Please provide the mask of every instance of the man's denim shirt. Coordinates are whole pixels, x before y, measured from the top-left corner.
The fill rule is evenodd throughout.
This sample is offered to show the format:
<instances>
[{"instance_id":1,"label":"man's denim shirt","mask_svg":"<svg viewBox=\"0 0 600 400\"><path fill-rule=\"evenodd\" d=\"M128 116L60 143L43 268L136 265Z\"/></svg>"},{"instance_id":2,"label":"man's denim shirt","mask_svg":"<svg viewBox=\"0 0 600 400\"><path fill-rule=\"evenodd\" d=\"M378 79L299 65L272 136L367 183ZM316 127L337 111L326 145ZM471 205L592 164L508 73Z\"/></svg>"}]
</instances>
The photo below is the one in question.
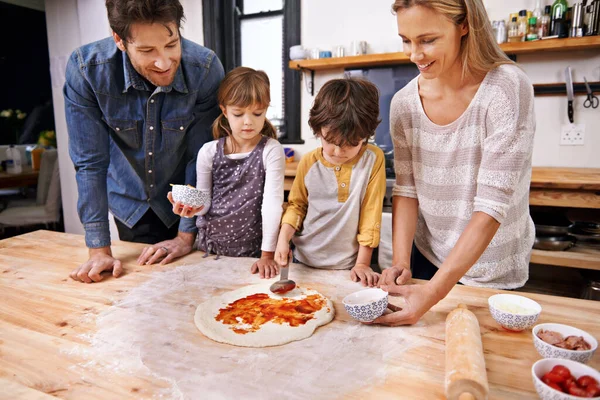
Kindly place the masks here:
<instances>
[{"instance_id":1,"label":"man's denim shirt","mask_svg":"<svg viewBox=\"0 0 600 400\"><path fill-rule=\"evenodd\" d=\"M80 47L73 52L67 65L64 92L70 156L75 166L78 189L78 213L85 229L86 245L90 248L110 246L108 211L128 227L133 227L150 207L168 228L180 219L172 211L172 206L166 197L171 183L196 185L196 160L199 149L206 142L212 140L211 124L218 115L217 91L224 74L223 67L213 51L182 38L182 60L171 86L153 89L134 69L126 53L119 51L112 37ZM178 230L183 232L196 232L195 218L181 218Z\"/></svg>"}]
</instances>

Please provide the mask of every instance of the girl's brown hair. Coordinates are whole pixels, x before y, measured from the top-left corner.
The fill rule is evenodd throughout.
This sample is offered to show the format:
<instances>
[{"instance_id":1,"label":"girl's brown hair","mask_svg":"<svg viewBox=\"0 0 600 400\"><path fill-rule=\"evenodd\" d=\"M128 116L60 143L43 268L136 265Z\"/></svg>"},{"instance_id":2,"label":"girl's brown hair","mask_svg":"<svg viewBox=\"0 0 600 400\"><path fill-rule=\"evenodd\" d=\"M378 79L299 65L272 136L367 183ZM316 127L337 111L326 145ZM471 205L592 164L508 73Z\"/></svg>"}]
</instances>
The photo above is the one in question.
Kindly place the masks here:
<instances>
[{"instance_id":1,"label":"girl's brown hair","mask_svg":"<svg viewBox=\"0 0 600 400\"><path fill-rule=\"evenodd\" d=\"M264 71L256 70L246 67L238 67L227 73L220 85L217 96L218 104L223 107L234 106L244 108L253 105L257 105L262 108L267 108L270 103L270 82L268 76ZM227 119L222 112L212 125L212 131L214 139L230 136L232 132ZM269 120L265 118L265 123L260 133L265 136L275 139L277 139L276 130Z\"/></svg>"},{"instance_id":2,"label":"girl's brown hair","mask_svg":"<svg viewBox=\"0 0 600 400\"><path fill-rule=\"evenodd\" d=\"M462 74L463 80L469 76L481 77L500 65L513 63L499 47L494 37L492 28L482 0L396 0L392 6L393 13L416 6L426 7L443 15L457 25L467 24L468 32L461 39L460 57L462 62Z\"/></svg>"}]
</instances>

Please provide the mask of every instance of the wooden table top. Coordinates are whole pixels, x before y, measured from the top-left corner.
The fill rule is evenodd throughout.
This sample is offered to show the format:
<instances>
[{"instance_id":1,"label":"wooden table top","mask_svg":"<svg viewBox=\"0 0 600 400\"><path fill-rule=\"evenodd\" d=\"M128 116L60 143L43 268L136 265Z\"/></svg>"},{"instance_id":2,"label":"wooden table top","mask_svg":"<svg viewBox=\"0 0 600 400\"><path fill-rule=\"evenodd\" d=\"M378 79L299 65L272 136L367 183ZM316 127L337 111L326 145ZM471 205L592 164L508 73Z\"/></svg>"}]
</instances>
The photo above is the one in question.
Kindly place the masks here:
<instances>
[{"instance_id":1,"label":"wooden table top","mask_svg":"<svg viewBox=\"0 0 600 400\"><path fill-rule=\"evenodd\" d=\"M548 167L533 167L532 171L531 188L549 188L558 189L581 190L600 190L600 169L596 168L570 168Z\"/></svg>"},{"instance_id":2,"label":"wooden table top","mask_svg":"<svg viewBox=\"0 0 600 400\"><path fill-rule=\"evenodd\" d=\"M17 187L22 187L36 184L39 176L39 171L37 170L34 171L31 166L25 165L22 168L22 172L18 174L10 174L5 171L0 172L0 189L10 188Z\"/></svg>"},{"instance_id":3,"label":"wooden table top","mask_svg":"<svg viewBox=\"0 0 600 400\"><path fill-rule=\"evenodd\" d=\"M165 389L165 381L141 376L124 368L108 370L102 366L108 361L99 356L83 368L79 364L87 360L81 355L69 352L69 348L92 346L83 337L93 335L97 330L96 316L112 308L127 310L127 305L119 304L128 292L151 280L154 273L188 267L193 264L206 262L201 252L195 252L168 266L136 266L135 261L143 245L113 241L113 253L124 262L126 274L118 279L106 277L104 282L90 285L75 282L68 278L68 273L87 258L83 236L46 231L37 231L0 241L0 388L0 398L23 399L69 398L76 399L127 399L150 398ZM413 339L415 344L399 357L381 357L387 373L380 381L349 393L340 392L326 397L363 398L443 399L445 317L459 303L465 303L477 315L481 328L491 399L513 399L536 398L530 371L532 364L540 358L533 345L530 331L518 333L506 332L495 323L487 308L488 296L502 291L462 286L456 286L447 297L426 314L416 326L392 328L372 327L367 329L388 329ZM600 339L600 308L598 302L542 295L524 294L542 304L543 311L538 322L557 322L575 325ZM324 334L335 327L358 325L344 311L339 299L334 299L336 317L332 323L320 328L315 334ZM302 379L301 373L292 376L268 370L268 384L283 386L290 379ZM257 350L261 356L267 357L283 349L276 347ZM191 341L211 342L198 332L192 332ZM231 346L216 344L213 352L230 351ZM600 360L597 354L589 364L598 369ZM359 373L345 379L354 382L361 379ZM341 274L346 277L347 271L327 271L332 274ZM178 298L166 298L166 302L178 303ZM188 323L193 324L193 308ZM223 282L222 289L232 288ZM193 369L188 379L194 380ZM336 368L334 360L327 360Z\"/></svg>"}]
</instances>

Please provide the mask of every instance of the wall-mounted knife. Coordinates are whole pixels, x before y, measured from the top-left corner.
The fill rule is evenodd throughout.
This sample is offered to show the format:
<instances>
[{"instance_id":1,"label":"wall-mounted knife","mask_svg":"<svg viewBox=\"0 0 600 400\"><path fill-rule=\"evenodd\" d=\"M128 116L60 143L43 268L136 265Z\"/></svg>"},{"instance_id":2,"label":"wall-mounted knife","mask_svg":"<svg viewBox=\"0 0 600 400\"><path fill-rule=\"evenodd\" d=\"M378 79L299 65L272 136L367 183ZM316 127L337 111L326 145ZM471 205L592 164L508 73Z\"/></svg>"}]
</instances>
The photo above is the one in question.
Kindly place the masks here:
<instances>
[{"instance_id":1,"label":"wall-mounted knife","mask_svg":"<svg viewBox=\"0 0 600 400\"><path fill-rule=\"evenodd\" d=\"M570 122L573 123L574 121L573 114L574 116L573 108L574 92L573 87L572 72L570 67L567 67L565 71L565 76L566 88L568 100L568 117Z\"/></svg>"}]
</instances>

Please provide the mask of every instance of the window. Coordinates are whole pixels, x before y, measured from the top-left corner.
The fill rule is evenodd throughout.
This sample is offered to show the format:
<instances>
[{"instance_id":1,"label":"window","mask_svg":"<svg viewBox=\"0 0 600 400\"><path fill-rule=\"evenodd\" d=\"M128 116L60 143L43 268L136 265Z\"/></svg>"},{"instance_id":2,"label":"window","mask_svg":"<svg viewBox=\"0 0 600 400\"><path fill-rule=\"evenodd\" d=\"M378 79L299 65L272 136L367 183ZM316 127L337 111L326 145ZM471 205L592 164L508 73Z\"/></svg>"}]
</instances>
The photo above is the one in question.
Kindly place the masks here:
<instances>
[{"instance_id":1,"label":"window","mask_svg":"<svg viewBox=\"0 0 600 400\"><path fill-rule=\"evenodd\" d=\"M271 105L267 112L267 118L277 125L284 115L283 104L283 95L284 91L283 72L284 63L283 56L283 1L245 0L243 4L244 9L240 11L240 33L241 65L266 72L269 77L271 86Z\"/></svg>"},{"instance_id":2,"label":"window","mask_svg":"<svg viewBox=\"0 0 600 400\"><path fill-rule=\"evenodd\" d=\"M301 144L300 119L300 72L289 69L289 47L300 43L300 0L203 0L205 46L214 49L227 71L241 65L265 71L269 77L271 86L271 105L267 112L267 117L278 129L280 142L286 144Z\"/></svg>"}]
</instances>

